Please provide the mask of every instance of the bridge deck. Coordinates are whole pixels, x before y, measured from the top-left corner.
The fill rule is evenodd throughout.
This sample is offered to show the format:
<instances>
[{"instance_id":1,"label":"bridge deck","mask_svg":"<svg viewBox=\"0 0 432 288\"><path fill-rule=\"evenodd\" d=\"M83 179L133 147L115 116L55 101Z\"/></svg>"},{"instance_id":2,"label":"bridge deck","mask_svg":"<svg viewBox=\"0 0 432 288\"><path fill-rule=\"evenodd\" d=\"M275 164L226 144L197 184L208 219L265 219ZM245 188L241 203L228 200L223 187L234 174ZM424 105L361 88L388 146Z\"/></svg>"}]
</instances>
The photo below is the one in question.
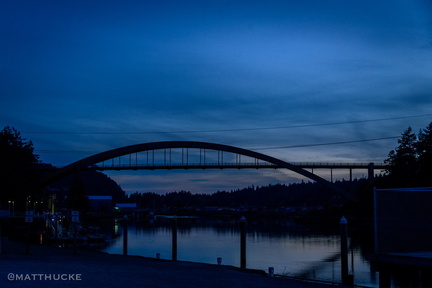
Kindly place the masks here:
<instances>
[{"instance_id":1,"label":"bridge deck","mask_svg":"<svg viewBox=\"0 0 432 288\"><path fill-rule=\"evenodd\" d=\"M285 167L269 163L195 163L174 163L162 164L158 163L152 164L114 164L114 165L103 163L104 164L95 165L85 168L85 170L95 170L99 171L112 170L155 170L194 169L279 169ZM371 163L291 163L294 165L301 168L310 169L369 169ZM376 170L383 170L389 168L384 164L374 164L373 167ZM51 171L56 169L49 168Z\"/></svg>"}]
</instances>

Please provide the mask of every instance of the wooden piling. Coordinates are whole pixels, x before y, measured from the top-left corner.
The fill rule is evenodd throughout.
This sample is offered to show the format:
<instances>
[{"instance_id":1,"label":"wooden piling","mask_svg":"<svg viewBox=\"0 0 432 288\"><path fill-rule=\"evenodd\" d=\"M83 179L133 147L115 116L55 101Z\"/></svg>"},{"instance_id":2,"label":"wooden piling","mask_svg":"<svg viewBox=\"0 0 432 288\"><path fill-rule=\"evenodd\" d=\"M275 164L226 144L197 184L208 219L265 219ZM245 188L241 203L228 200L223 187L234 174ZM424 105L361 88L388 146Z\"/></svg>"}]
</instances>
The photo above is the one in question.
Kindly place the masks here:
<instances>
[{"instance_id":1,"label":"wooden piling","mask_svg":"<svg viewBox=\"0 0 432 288\"><path fill-rule=\"evenodd\" d=\"M240 220L240 268L245 269L246 267L246 219L243 215Z\"/></svg>"},{"instance_id":2,"label":"wooden piling","mask_svg":"<svg viewBox=\"0 0 432 288\"><path fill-rule=\"evenodd\" d=\"M341 247L341 274L342 284L345 285L353 285L353 278L352 276L348 274L348 252L349 254L348 247L348 232L347 225L348 223L346 218L342 217L340 221L340 225Z\"/></svg>"},{"instance_id":3,"label":"wooden piling","mask_svg":"<svg viewBox=\"0 0 432 288\"><path fill-rule=\"evenodd\" d=\"M172 261L177 261L177 219L173 219L172 222Z\"/></svg>"}]
</instances>

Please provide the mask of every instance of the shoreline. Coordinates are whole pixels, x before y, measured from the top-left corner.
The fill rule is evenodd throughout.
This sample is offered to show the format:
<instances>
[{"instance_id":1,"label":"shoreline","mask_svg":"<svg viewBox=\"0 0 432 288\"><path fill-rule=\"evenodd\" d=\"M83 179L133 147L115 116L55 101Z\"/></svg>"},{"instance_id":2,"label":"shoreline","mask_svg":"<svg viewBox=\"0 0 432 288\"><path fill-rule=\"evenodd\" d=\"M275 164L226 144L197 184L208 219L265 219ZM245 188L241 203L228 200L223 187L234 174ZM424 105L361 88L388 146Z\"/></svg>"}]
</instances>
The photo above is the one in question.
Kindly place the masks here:
<instances>
[{"instance_id":1,"label":"shoreline","mask_svg":"<svg viewBox=\"0 0 432 288\"><path fill-rule=\"evenodd\" d=\"M52 287L122 287L130 286L141 287L159 287L163 288L192 287L217 288L221 287L280 288L284 287L301 288L328 288L332 285L278 277L268 277L263 270L243 269L230 266L149 258L138 256L126 256L82 249L78 250L75 256L72 249L62 248L40 245L30 245L29 255L25 255L25 243L16 242L2 238L2 254L0 254L0 287L47 287L48 284ZM8 280L9 274L17 275L21 277L12 281ZM58 279L58 277L72 277L72 279Z\"/></svg>"}]
</instances>

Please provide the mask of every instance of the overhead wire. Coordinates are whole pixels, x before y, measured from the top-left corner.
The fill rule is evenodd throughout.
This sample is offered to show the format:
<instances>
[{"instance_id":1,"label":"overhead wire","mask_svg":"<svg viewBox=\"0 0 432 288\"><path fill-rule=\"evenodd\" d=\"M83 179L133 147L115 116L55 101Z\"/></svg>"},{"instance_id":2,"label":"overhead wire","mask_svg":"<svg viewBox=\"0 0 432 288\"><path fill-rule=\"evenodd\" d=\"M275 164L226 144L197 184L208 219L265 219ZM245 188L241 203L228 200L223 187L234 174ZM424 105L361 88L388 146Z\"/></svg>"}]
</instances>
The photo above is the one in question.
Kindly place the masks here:
<instances>
[{"instance_id":1,"label":"overhead wire","mask_svg":"<svg viewBox=\"0 0 432 288\"><path fill-rule=\"evenodd\" d=\"M387 137L375 138L367 139L351 140L347 141L329 142L323 143L307 144L303 144L283 146L268 147L252 148L248 149L254 151L259 150L268 150L283 149L302 148L320 146L326 146L346 144L365 142L394 139L401 137L399 136L391 136ZM37 150L37 153L51 153L74 154L95 154L101 151L94 151L60 150Z\"/></svg>"},{"instance_id":2,"label":"overhead wire","mask_svg":"<svg viewBox=\"0 0 432 288\"><path fill-rule=\"evenodd\" d=\"M247 128L220 129L204 130L194 130L172 131L131 131L109 132L79 132L57 131L24 131L21 133L32 134L44 134L79 135L124 135L157 134L174 134L197 133L207 133L230 132L250 131L271 130L283 129L304 128L310 127L329 126L337 125L354 124L372 122L395 120L407 119L412 118L427 117L432 116L432 114L422 114L420 115L402 116L386 118L359 120L339 122L318 123L310 124L305 124L282 126L263 127Z\"/></svg>"},{"instance_id":3,"label":"overhead wire","mask_svg":"<svg viewBox=\"0 0 432 288\"><path fill-rule=\"evenodd\" d=\"M83 135L116 135L139 134L161 134L168 133L172 134L179 133L204 133L227 132L252 131L282 129L302 128L311 127L328 126L337 125L352 124L372 122L384 121L405 119L432 116L432 114L423 114L419 115L403 116L385 118L371 119L350 121L338 122L307 124L284 126L279 126L255 128L217 129L219 130L188 130L171 132L161 131L157 132L153 131L119 132L64 132L60 131L54 132L37 132L27 131L22 133L35 134ZM346 144L375 141L386 140L399 138L401 136L390 136L385 137L366 139L362 139L342 141L310 144L300 144L283 146L267 147L250 148L250 150L267 150L284 149L301 148L321 146L325 146ZM96 151L84 151L62 150L37 150L38 153L51 153L74 154L90 154L99 153Z\"/></svg>"},{"instance_id":4,"label":"overhead wire","mask_svg":"<svg viewBox=\"0 0 432 288\"><path fill-rule=\"evenodd\" d=\"M387 137L375 138L369 139L351 140L347 141L331 142L322 143L310 144L289 145L288 146L268 147L257 148L251 149L249 150L270 150L279 149L300 148L310 147L321 146L325 146L336 145L347 144L365 142L393 139L399 138L401 136L391 136Z\"/></svg>"}]
</instances>

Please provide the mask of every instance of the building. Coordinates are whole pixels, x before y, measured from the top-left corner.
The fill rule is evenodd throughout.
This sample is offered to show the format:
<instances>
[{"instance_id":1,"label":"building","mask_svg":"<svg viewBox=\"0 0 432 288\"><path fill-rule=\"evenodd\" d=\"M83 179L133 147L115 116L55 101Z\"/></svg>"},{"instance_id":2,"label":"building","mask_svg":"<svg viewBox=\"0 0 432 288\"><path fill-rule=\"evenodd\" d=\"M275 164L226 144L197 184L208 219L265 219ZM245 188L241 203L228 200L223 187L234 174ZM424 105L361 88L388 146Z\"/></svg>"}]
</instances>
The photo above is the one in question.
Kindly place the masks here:
<instances>
[{"instance_id":1,"label":"building","mask_svg":"<svg viewBox=\"0 0 432 288\"><path fill-rule=\"evenodd\" d=\"M88 196L89 201L90 203L90 207L92 212L111 212L113 207L113 203L112 196Z\"/></svg>"},{"instance_id":2,"label":"building","mask_svg":"<svg viewBox=\"0 0 432 288\"><path fill-rule=\"evenodd\" d=\"M118 212L125 213L132 213L137 211L137 207L136 203L117 203L115 207L115 208Z\"/></svg>"}]
</instances>

